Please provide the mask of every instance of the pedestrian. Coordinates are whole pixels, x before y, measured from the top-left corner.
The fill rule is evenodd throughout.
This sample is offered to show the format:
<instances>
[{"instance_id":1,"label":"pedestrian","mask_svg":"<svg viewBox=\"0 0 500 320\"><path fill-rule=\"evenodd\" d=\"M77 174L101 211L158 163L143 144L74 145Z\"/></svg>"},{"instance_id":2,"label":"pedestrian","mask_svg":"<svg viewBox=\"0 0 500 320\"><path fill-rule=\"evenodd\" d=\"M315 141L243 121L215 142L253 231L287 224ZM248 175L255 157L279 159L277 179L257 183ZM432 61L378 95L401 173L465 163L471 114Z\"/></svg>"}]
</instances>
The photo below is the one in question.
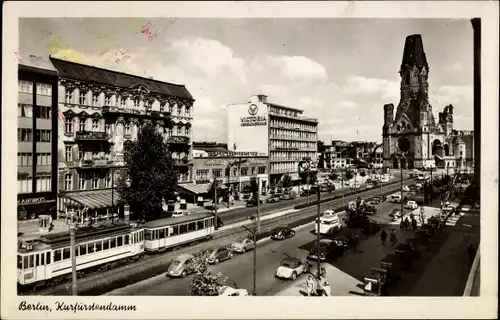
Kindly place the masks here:
<instances>
[{"instance_id":1,"label":"pedestrian","mask_svg":"<svg viewBox=\"0 0 500 320\"><path fill-rule=\"evenodd\" d=\"M308 296L311 296L313 292L314 288L314 283L313 279L311 275L309 275L306 281L307 292Z\"/></svg>"},{"instance_id":2,"label":"pedestrian","mask_svg":"<svg viewBox=\"0 0 500 320\"><path fill-rule=\"evenodd\" d=\"M417 221L414 219L413 218L411 223L412 225L413 232L416 232L417 228Z\"/></svg>"},{"instance_id":3,"label":"pedestrian","mask_svg":"<svg viewBox=\"0 0 500 320\"><path fill-rule=\"evenodd\" d=\"M328 281L325 281L323 285L323 295L326 296L330 296L331 294L331 289L329 285Z\"/></svg>"},{"instance_id":4,"label":"pedestrian","mask_svg":"<svg viewBox=\"0 0 500 320\"><path fill-rule=\"evenodd\" d=\"M473 263L475 257L476 251L476 250L473 244L469 244L467 251L469 257L470 263Z\"/></svg>"},{"instance_id":5,"label":"pedestrian","mask_svg":"<svg viewBox=\"0 0 500 320\"><path fill-rule=\"evenodd\" d=\"M381 235L381 241L384 246L387 236L387 234L385 230L382 230Z\"/></svg>"},{"instance_id":6,"label":"pedestrian","mask_svg":"<svg viewBox=\"0 0 500 320\"><path fill-rule=\"evenodd\" d=\"M390 235L390 240L392 245L396 244L397 242L397 238L393 228Z\"/></svg>"},{"instance_id":7,"label":"pedestrian","mask_svg":"<svg viewBox=\"0 0 500 320\"><path fill-rule=\"evenodd\" d=\"M400 224L400 230L402 230L403 232L404 228L404 221L405 220L401 219Z\"/></svg>"},{"instance_id":8,"label":"pedestrian","mask_svg":"<svg viewBox=\"0 0 500 320\"><path fill-rule=\"evenodd\" d=\"M406 218L405 216L404 224L404 228L405 230L409 230L410 229L409 226L410 228L410 223L407 216Z\"/></svg>"}]
</instances>

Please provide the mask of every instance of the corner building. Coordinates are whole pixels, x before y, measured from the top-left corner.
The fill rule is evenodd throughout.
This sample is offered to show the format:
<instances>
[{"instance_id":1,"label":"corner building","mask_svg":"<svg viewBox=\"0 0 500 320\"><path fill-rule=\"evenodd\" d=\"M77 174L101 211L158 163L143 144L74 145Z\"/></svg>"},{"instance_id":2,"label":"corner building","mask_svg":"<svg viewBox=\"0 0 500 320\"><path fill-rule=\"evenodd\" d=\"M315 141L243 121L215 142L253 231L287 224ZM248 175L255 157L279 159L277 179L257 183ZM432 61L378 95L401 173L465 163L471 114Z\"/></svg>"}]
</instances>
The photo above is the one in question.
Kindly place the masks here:
<instances>
[{"instance_id":1,"label":"corner building","mask_svg":"<svg viewBox=\"0 0 500 320\"><path fill-rule=\"evenodd\" d=\"M17 191L18 219L36 218L39 214L50 214L56 219L57 179L57 138L58 132L57 113L58 77L57 72L49 63L31 55L30 58L18 65L18 103L17 172Z\"/></svg>"},{"instance_id":2,"label":"corner building","mask_svg":"<svg viewBox=\"0 0 500 320\"><path fill-rule=\"evenodd\" d=\"M265 95L251 96L247 103L228 105L228 123L229 127L228 138L228 149L237 152L256 152L260 155L269 155L269 182L272 187L287 173L291 175L294 180L299 180L299 162L306 158L310 158L313 164L317 165L317 136L318 120L304 116L302 110L280 105L269 101Z\"/></svg>"},{"instance_id":3,"label":"corner building","mask_svg":"<svg viewBox=\"0 0 500 320\"><path fill-rule=\"evenodd\" d=\"M114 189L120 170L124 169L125 161L124 156L127 145L136 139L141 126L148 122L153 124L164 137L181 173L179 183L190 181L192 164L191 145L191 124L194 99L184 86L159 81L58 59L51 57L50 60L59 73L59 118L61 125L59 137L59 197L58 208L60 212L72 211L76 208L88 208L93 215L107 215L111 209L114 213L122 212L123 208Z\"/></svg>"},{"instance_id":4,"label":"corner building","mask_svg":"<svg viewBox=\"0 0 500 320\"><path fill-rule=\"evenodd\" d=\"M401 165L404 169L437 167L455 170L468 171L473 169L474 157L474 131L461 131L453 129L453 106L448 104L440 114L438 121L435 120L428 97L428 81L429 67L424 50L421 34L407 36L405 43L402 62L399 73L401 77L401 98L394 116L394 104L384 104L384 123L382 131L383 139L383 151L384 167L391 168L397 168ZM402 163L398 159L400 142L409 145L409 149L406 153Z\"/></svg>"}]
</instances>

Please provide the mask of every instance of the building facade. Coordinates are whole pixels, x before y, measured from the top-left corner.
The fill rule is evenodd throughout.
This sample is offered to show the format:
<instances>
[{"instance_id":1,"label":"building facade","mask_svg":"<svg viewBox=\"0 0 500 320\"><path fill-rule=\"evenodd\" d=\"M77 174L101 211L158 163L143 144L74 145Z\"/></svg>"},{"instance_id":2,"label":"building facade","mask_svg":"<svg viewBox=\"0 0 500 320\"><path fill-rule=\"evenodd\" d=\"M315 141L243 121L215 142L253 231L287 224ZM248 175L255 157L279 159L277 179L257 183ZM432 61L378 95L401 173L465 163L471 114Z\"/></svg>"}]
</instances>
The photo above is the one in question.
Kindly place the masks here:
<instances>
[{"instance_id":1,"label":"building facade","mask_svg":"<svg viewBox=\"0 0 500 320\"><path fill-rule=\"evenodd\" d=\"M325 145L325 152L324 156L326 168L331 169L339 169L349 167L351 163L350 159L348 157L348 152L350 148L350 144L348 142L339 140L332 140L331 145Z\"/></svg>"},{"instance_id":2,"label":"building facade","mask_svg":"<svg viewBox=\"0 0 500 320\"><path fill-rule=\"evenodd\" d=\"M384 167L393 168L427 168L431 167L450 168L454 170L461 170L470 169L473 163L474 147L473 131L466 132L453 130L453 105L445 106L436 123L428 97L428 78L429 68L423 46L421 35L411 35L406 38L401 68L399 72L401 77L401 98L394 116L394 104L388 104L384 105L384 123L382 131L383 139L383 149Z\"/></svg>"},{"instance_id":3,"label":"building facade","mask_svg":"<svg viewBox=\"0 0 500 320\"><path fill-rule=\"evenodd\" d=\"M40 214L50 214L56 217L57 181L57 157L58 153L57 138L58 134L57 117L58 75L56 70L49 64L39 60L35 57L31 57L18 65L18 114L17 187L18 219L34 218Z\"/></svg>"},{"instance_id":4,"label":"building facade","mask_svg":"<svg viewBox=\"0 0 500 320\"><path fill-rule=\"evenodd\" d=\"M60 195L58 205L59 212L67 212L76 207L85 207L99 214L117 213L123 210L114 189L120 172L125 166L125 151L128 144L137 139L138 131L144 123L152 123L164 137L181 173L180 182L191 181L192 158L191 151L191 131L192 112L194 99L184 85L178 85L53 58L49 58L59 74L59 118L61 125L59 137L59 171L58 186Z\"/></svg>"},{"instance_id":5,"label":"building facade","mask_svg":"<svg viewBox=\"0 0 500 320\"><path fill-rule=\"evenodd\" d=\"M247 103L228 105L229 130L228 135L228 146L230 150L241 152L256 152L269 156L268 172L271 185L275 185L285 174L291 174L293 179L299 179L299 162L306 158L311 160L312 168L316 170L317 160L317 135L318 123L317 119L305 117L302 110L292 108L276 104L268 101L265 95L251 96Z\"/></svg>"},{"instance_id":6,"label":"building facade","mask_svg":"<svg viewBox=\"0 0 500 320\"><path fill-rule=\"evenodd\" d=\"M382 168L383 164L383 159L382 144L378 144L374 142L358 141L349 142L338 140L333 140L331 145L325 146L325 160L327 168L336 169L340 169L353 166L369 168Z\"/></svg>"}]
</instances>

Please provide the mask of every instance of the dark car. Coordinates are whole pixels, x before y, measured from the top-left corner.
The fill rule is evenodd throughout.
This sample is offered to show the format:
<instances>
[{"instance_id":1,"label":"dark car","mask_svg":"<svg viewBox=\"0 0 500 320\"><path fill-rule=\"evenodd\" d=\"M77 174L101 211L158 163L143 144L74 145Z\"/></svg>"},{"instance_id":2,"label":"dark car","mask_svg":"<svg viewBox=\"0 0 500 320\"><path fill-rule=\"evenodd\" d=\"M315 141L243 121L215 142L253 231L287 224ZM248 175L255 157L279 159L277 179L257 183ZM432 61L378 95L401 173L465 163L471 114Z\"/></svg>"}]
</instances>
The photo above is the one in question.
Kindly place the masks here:
<instances>
[{"instance_id":1,"label":"dark car","mask_svg":"<svg viewBox=\"0 0 500 320\"><path fill-rule=\"evenodd\" d=\"M372 215L376 214L377 212L377 208L375 206L371 205L365 205L363 210L365 214Z\"/></svg>"},{"instance_id":2,"label":"dark car","mask_svg":"<svg viewBox=\"0 0 500 320\"><path fill-rule=\"evenodd\" d=\"M271 239L278 240L284 240L288 238L292 237L295 235L295 231L291 229L288 227L278 227L273 230L271 234Z\"/></svg>"},{"instance_id":3,"label":"dark car","mask_svg":"<svg viewBox=\"0 0 500 320\"><path fill-rule=\"evenodd\" d=\"M248 200L247 199L246 206L247 207L253 207L257 206L257 200L252 198ZM263 204L263 200L258 199L260 200L259 201L260 205L262 205Z\"/></svg>"},{"instance_id":4,"label":"dark car","mask_svg":"<svg viewBox=\"0 0 500 320\"><path fill-rule=\"evenodd\" d=\"M340 256L344 253L344 246L338 245L336 241L327 239L321 239L318 246L315 247L309 252L308 259L317 260L319 255L320 261L326 261L330 257L336 258Z\"/></svg>"},{"instance_id":5,"label":"dark car","mask_svg":"<svg viewBox=\"0 0 500 320\"><path fill-rule=\"evenodd\" d=\"M234 255L232 249L228 246L221 246L211 251L210 255L207 259L208 263L213 264L217 264L221 261L227 260L228 259L232 259Z\"/></svg>"},{"instance_id":6,"label":"dark car","mask_svg":"<svg viewBox=\"0 0 500 320\"><path fill-rule=\"evenodd\" d=\"M266 201L268 203L272 203L279 202L281 201L280 196L281 195L279 195L273 194L275 195L271 195Z\"/></svg>"}]
</instances>

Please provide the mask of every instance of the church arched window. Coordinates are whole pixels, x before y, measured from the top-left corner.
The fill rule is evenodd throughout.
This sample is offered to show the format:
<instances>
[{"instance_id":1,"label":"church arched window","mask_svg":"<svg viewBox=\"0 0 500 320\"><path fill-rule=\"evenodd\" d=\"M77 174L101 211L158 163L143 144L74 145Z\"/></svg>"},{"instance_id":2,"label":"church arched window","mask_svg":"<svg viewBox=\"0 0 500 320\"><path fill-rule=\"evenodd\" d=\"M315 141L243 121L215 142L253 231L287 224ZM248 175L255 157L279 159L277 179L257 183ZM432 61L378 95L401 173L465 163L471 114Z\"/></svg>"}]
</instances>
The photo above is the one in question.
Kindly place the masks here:
<instances>
[{"instance_id":1,"label":"church arched window","mask_svg":"<svg viewBox=\"0 0 500 320\"><path fill-rule=\"evenodd\" d=\"M399 124L396 126L397 133L398 132L400 132L401 128Z\"/></svg>"}]
</instances>

